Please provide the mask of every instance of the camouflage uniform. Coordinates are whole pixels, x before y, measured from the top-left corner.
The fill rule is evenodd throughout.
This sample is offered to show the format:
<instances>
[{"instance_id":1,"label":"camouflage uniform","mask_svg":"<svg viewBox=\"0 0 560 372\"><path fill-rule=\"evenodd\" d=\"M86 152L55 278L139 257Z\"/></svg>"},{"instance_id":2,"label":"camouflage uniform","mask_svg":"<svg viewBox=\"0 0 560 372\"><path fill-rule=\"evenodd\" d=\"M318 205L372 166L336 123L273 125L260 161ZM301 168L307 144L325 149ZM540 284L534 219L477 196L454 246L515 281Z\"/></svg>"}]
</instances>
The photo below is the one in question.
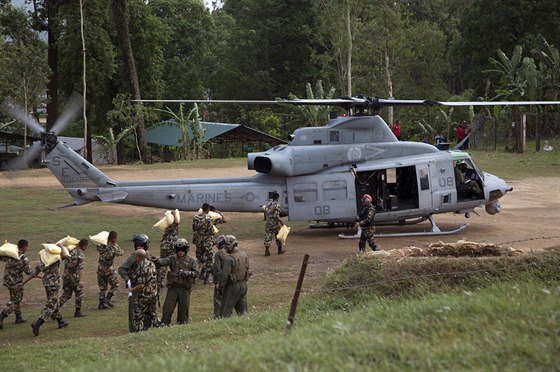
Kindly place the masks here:
<instances>
[{"instance_id":1,"label":"camouflage uniform","mask_svg":"<svg viewBox=\"0 0 560 372\"><path fill-rule=\"evenodd\" d=\"M97 247L100 256L99 257L97 273L97 277L99 289L99 298L100 304L110 300L113 296L118 286L117 276L113 267L114 260L115 258L124 254L123 250L115 243L113 244L110 243L106 245L102 245Z\"/></svg>"},{"instance_id":2,"label":"camouflage uniform","mask_svg":"<svg viewBox=\"0 0 560 372\"><path fill-rule=\"evenodd\" d=\"M270 248L272 240L275 239L279 252L282 248L282 244L276 237L282 225L280 221L281 207L279 202L273 200L265 206L265 215L266 221L264 239L264 245L267 250Z\"/></svg>"},{"instance_id":3,"label":"camouflage uniform","mask_svg":"<svg viewBox=\"0 0 560 372\"><path fill-rule=\"evenodd\" d=\"M134 287L138 284L136 280L136 272L138 265L136 261L136 257L134 252L128 256L118 269L118 272L125 282L125 287L126 285L128 289L128 281L130 280L131 283L130 288ZM134 316L134 303L137 296L137 292L131 292L128 297L128 311L129 331L134 333L134 326L133 322ZM152 260L155 258L147 251L147 259ZM150 319L147 326L149 326L153 321Z\"/></svg>"},{"instance_id":4,"label":"camouflage uniform","mask_svg":"<svg viewBox=\"0 0 560 372\"><path fill-rule=\"evenodd\" d=\"M192 225L193 235L193 243L196 247L196 258L199 264L202 279L205 275L211 273L212 269L213 253L212 248L215 240L214 233L214 227L212 219L208 214L201 212L194 216Z\"/></svg>"},{"instance_id":5,"label":"camouflage uniform","mask_svg":"<svg viewBox=\"0 0 560 372\"><path fill-rule=\"evenodd\" d=\"M220 317L230 317L234 308L239 316L247 313L247 280L249 276L249 263L247 253L238 251L225 256L223 266L223 270L220 275L219 284L220 289L223 289L223 294L220 312Z\"/></svg>"},{"instance_id":6,"label":"camouflage uniform","mask_svg":"<svg viewBox=\"0 0 560 372\"><path fill-rule=\"evenodd\" d=\"M23 298L24 291L22 287L18 289L18 285L22 283L23 279L23 273L30 274L31 270L29 264L29 260L24 253L19 253L19 259L15 259L11 257L4 256L0 256L0 261L5 261L6 263L3 281L3 285L8 288L10 295L10 299L5 306L2 311L6 316L13 312L15 313L16 317L21 317L21 302Z\"/></svg>"},{"instance_id":7,"label":"camouflage uniform","mask_svg":"<svg viewBox=\"0 0 560 372\"><path fill-rule=\"evenodd\" d=\"M150 324L146 324L145 319L152 319L153 322L157 319L156 315L157 289L157 273L156 268L153 262L145 258L137 267L135 273L137 284L142 284L144 285L143 289L137 292L134 302L133 328L135 332L139 332L148 328Z\"/></svg>"},{"instance_id":8,"label":"camouflage uniform","mask_svg":"<svg viewBox=\"0 0 560 372\"><path fill-rule=\"evenodd\" d=\"M226 251L222 248L217 251L214 256L213 268L212 269L213 274L214 292L214 298L213 296L214 304L214 318L216 319L220 317L220 310L222 301L223 293L223 289L220 289L219 284L220 279L222 274L224 260L227 255Z\"/></svg>"},{"instance_id":9,"label":"camouflage uniform","mask_svg":"<svg viewBox=\"0 0 560 372\"><path fill-rule=\"evenodd\" d=\"M61 306L69 300L74 293L75 295L75 306L77 309L81 309L83 304L83 288L80 288L79 283L79 271L83 270L84 266L84 255L82 250L77 246L66 259L64 272L63 275L63 293L59 300L59 306Z\"/></svg>"},{"instance_id":10,"label":"camouflage uniform","mask_svg":"<svg viewBox=\"0 0 560 372\"><path fill-rule=\"evenodd\" d=\"M62 316L59 311L58 293L60 288L60 275L59 270L61 261L58 261L46 267L42 261L40 261L30 275L36 276L42 272L43 273L42 282L46 292L47 297L47 301L38 319L43 322L47 320L49 316L53 319L58 321L62 320Z\"/></svg>"},{"instance_id":11,"label":"camouflage uniform","mask_svg":"<svg viewBox=\"0 0 560 372\"><path fill-rule=\"evenodd\" d=\"M375 228L374 223L374 219L376 212L375 208L369 200L365 201L362 209L358 217L359 225L362 229L361 232L359 244L359 251L365 251L366 240L372 250L376 250L377 247L375 243L374 236Z\"/></svg>"},{"instance_id":12,"label":"camouflage uniform","mask_svg":"<svg viewBox=\"0 0 560 372\"><path fill-rule=\"evenodd\" d=\"M160 244L160 258L165 258L174 255L175 253L174 245L177 240L178 236L178 223L173 223L168 226L164 232L163 231L162 238ZM163 287L163 279L165 278L167 271L167 266L160 266L158 270L157 280L158 286Z\"/></svg>"},{"instance_id":13,"label":"camouflage uniform","mask_svg":"<svg viewBox=\"0 0 560 372\"><path fill-rule=\"evenodd\" d=\"M157 265L171 268L167 275L167 286L168 288L163 308L163 312L162 321L165 325L169 325L176 305L178 309L177 318L177 324L183 324L188 323L190 295L195 279L198 275L198 268L197 261L193 258L185 254L182 258L175 254L167 257L158 259Z\"/></svg>"}]
</instances>

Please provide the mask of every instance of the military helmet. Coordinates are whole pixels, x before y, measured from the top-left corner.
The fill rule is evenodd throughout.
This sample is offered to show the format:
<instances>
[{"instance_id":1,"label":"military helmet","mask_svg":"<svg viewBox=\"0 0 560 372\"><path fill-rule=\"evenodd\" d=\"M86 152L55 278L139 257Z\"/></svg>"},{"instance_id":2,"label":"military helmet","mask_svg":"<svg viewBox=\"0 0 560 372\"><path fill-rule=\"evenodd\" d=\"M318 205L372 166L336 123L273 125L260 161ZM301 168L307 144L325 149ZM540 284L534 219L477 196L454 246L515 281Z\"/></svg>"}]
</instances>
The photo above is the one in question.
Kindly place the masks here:
<instances>
[{"instance_id":1,"label":"military helmet","mask_svg":"<svg viewBox=\"0 0 560 372\"><path fill-rule=\"evenodd\" d=\"M218 249L223 249L225 245L226 241L226 235L221 235L217 237L215 244Z\"/></svg>"},{"instance_id":2,"label":"military helmet","mask_svg":"<svg viewBox=\"0 0 560 372\"><path fill-rule=\"evenodd\" d=\"M231 251L238 246L238 242L235 236L231 235L226 235L224 238L224 244L225 248L227 251Z\"/></svg>"},{"instance_id":3,"label":"military helmet","mask_svg":"<svg viewBox=\"0 0 560 372\"><path fill-rule=\"evenodd\" d=\"M132 238L132 240L134 243L135 248L139 246L145 249L146 251L149 247L149 239L147 235L143 234L135 234Z\"/></svg>"},{"instance_id":4,"label":"military helmet","mask_svg":"<svg viewBox=\"0 0 560 372\"><path fill-rule=\"evenodd\" d=\"M373 201L372 197L368 194L363 194L361 197L362 202L363 200L367 200L371 203Z\"/></svg>"},{"instance_id":5,"label":"military helmet","mask_svg":"<svg viewBox=\"0 0 560 372\"><path fill-rule=\"evenodd\" d=\"M188 242L187 239L182 238L178 238L174 245L174 247L176 252L182 251L187 253L190 247Z\"/></svg>"}]
</instances>

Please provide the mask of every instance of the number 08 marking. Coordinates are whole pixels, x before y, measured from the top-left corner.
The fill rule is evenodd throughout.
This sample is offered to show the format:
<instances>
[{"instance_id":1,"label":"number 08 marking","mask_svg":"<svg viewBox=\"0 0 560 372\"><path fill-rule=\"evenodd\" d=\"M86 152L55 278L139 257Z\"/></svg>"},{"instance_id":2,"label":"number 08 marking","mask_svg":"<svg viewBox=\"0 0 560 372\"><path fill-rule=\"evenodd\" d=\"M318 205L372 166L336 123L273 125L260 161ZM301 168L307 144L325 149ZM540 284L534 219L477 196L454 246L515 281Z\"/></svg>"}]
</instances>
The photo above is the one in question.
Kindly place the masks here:
<instances>
[{"instance_id":1,"label":"number 08 marking","mask_svg":"<svg viewBox=\"0 0 560 372\"><path fill-rule=\"evenodd\" d=\"M328 205L324 205L326 206L316 206L314 209L314 211L315 215L326 215L330 214L330 206Z\"/></svg>"}]
</instances>

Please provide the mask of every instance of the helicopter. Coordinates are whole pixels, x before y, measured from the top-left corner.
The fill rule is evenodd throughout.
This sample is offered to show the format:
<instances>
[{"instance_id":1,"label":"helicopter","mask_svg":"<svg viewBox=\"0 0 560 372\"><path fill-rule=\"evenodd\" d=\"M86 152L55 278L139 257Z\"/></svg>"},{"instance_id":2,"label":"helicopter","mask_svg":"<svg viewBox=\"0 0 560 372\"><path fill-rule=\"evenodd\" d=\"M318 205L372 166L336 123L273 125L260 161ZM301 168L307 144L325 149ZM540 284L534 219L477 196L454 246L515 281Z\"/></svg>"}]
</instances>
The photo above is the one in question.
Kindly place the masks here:
<instances>
[{"instance_id":1,"label":"helicopter","mask_svg":"<svg viewBox=\"0 0 560 372\"><path fill-rule=\"evenodd\" d=\"M333 99L307 99L264 101L182 100L141 100L137 103L164 102L317 105L337 106L348 110L351 115L334 117L321 127L304 127L296 129L287 144L282 144L265 151L248 154L248 169L256 171L254 176L196 179L116 181L111 178L70 148L57 137L71 121L80 108L80 101L75 98L48 133L16 105L5 102L0 108L5 114L22 122L33 132L40 133L40 140L33 144L28 154L38 156L44 147L45 154L42 160L72 198L72 203L58 208L83 205L91 202L116 203L185 211L196 211L205 202L224 212L262 212L262 208L277 192L281 197L282 215L293 221L316 221L309 226L353 226L361 204L361 195L371 194L376 206L376 224L413 224L429 220L431 227L430 231L375 235L379 237L452 234L464 230L468 223L451 230L441 230L435 222L434 215L445 213L463 214L467 219L478 208L483 208L491 215L499 213L501 209L499 199L513 190L503 179L481 170L467 152L454 150L442 151L430 144L398 140L384 120L376 112L387 106L420 106L559 105L557 101L477 102L447 102L427 100L401 100L362 96Z\"/></svg>"}]
</instances>

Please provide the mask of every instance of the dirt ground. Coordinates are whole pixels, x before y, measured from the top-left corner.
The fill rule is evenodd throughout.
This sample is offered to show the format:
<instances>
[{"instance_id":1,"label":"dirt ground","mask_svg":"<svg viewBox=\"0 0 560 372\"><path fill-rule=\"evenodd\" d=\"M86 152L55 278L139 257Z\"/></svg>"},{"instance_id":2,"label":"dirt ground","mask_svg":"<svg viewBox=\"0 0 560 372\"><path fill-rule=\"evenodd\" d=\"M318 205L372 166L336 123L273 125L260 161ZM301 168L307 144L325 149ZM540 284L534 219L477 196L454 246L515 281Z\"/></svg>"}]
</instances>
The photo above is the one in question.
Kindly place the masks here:
<instances>
[{"instance_id":1,"label":"dirt ground","mask_svg":"<svg viewBox=\"0 0 560 372\"><path fill-rule=\"evenodd\" d=\"M478 210L479 216L474 215L468 220L462 215L443 214L436 216L436 220L442 230L449 230L465 223L471 224L466 230L454 235L423 237L383 238L377 240L378 247L384 250L412 246L425 247L435 241L454 242L464 238L472 241L503 244L525 251L560 245L560 177L555 178L537 178L509 182L514 190L501 200L503 211L497 215L489 215L482 209ZM292 230L287 242L287 254L263 257L262 236L240 242L240 247L248 253L254 275L251 281L256 286L273 286L282 294L278 300L284 302L287 294L292 293L302 261L304 253L310 254L310 261L306 283L311 286L327 273L335 268L346 258L358 252L358 241L353 239L337 239L338 233L346 233L351 235L354 231L343 228L323 229L298 228ZM176 170L156 170L142 171L123 166L101 168L114 180L147 179L155 179L240 176L254 174L245 168L195 169L183 174ZM61 187L47 169L27 171L14 177L7 178L4 174L0 174L0 187L14 187L20 185L50 188ZM154 214L154 209L119 205L105 205L111 210L111 214L124 216L132 214ZM380 233L419 231L429 230L429 223L424 222L418 225L403 227L394 226L377 228ZM234 219L239 214L227 213L228 219ZM274 302L267 305L274 306Z\"/></svg>"}]
</instances>

